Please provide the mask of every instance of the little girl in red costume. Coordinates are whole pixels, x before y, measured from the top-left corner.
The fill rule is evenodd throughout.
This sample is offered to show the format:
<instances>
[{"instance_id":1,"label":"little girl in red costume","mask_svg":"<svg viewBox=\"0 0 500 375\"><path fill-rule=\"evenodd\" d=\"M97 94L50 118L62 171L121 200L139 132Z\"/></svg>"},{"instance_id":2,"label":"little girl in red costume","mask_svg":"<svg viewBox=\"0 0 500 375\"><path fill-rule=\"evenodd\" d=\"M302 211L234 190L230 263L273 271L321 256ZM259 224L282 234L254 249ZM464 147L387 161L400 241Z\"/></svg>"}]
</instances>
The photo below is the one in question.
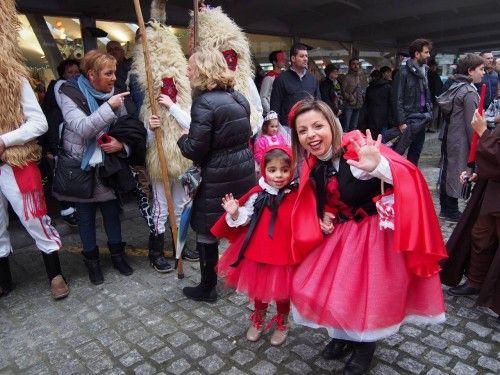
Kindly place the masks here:
<instances>
[{"instance_id":1,"label":"little girl in red costume","mask_svg":"<svg viewBox=\"0 0 500 375\"><path fill-rule=\"evenodd\" d=\"M270 340L272 345L280 345L285 341L287 334L286 328L288 315L290 310L290 292L292 276L295 264L291 257L291 214L297 192L292 181L294 174L294 162L290 147L278 145L269 147L264 154L261 165L262 175L258 184L238 201L229 193L223 199L222 205L227 213L220 218L212 228L212 232L217 238L227 237L231 244L219 261L218 274L225 279L226 286L235 288L239 292L245 294L254 301L255 309L250 318L252 322L246 336L249 341L258 341L264 328L264 320L268 305L272 301L276 301L277 315L266 325L278 324Z\"/></svg>"},{"instance_id":2,"label":"little girl in red costume","mask_svg":"<svg viewBox=\"0 0 500 375\"><path fill-rule=\"evenodd\" d=\"M418 324L441 323L445 318L438 262L447 256L429 190L421 172L410 162L381 144L381 137L374 141L368 130L366 137L357 130L343 135L340 125L327 104L317 100L302 100L291 109L289 123L291 127L294 151L305 158L301 168L300 181L296 203L292 213L292 255L297 262L303 260L294 273L291 296L295 323L315 328L324 327L332 339L321 354L326 359L339 359L352 352L343 371L344 375L360 375L368 372L375 350L375 342L397 332L401 324L408 321ZM374 202L381 193L382 180L386 186L393 185L394 205L383 210Z\"/></svg>"}]
</instances>

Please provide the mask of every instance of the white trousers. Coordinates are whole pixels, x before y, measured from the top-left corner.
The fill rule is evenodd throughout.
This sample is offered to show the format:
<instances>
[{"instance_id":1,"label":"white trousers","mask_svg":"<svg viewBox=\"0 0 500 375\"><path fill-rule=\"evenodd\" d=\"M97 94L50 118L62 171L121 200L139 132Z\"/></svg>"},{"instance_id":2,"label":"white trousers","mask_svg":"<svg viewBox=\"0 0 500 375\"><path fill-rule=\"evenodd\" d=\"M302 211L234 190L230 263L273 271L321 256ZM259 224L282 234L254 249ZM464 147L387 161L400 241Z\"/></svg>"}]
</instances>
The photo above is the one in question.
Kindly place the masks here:
<instances>
[{"instance_id":1,"label":"white trousers","mask_svg":"<svg viewBox=\"0 0 500 375\"><path fill-rule=\"evenodd\" d=\"M60 250L61 242L59 234L51 224L51 220L49 216L45 215L39 218L33 218L25 219L22 195L16 182L12 168L6 164L0 165L0 257L6 257L12 252L12 248L8 228L9 221L8 210L8 202L10 204L29 234L35 241L37 248L41 251L48 254L54 251Z\"/></svg>"},{"instance_id":2,"label":"white trousers","mask_svg":"<svg viewBox=\"0 0 500 375\"><path fill-rule=\"evenodd\" d=\"M164 193L163 184L160 182L154 182L152 185L153 195L152 214L156 230L159 235L165 232L165 226L168 216L167 200ZM180 217L182 213L184 206L189 202L189 198L186 193L182 185L179 180L170 179L170 186L173 202L175 216L177 225L179 225Z\"/></svg>"}]
</instances>

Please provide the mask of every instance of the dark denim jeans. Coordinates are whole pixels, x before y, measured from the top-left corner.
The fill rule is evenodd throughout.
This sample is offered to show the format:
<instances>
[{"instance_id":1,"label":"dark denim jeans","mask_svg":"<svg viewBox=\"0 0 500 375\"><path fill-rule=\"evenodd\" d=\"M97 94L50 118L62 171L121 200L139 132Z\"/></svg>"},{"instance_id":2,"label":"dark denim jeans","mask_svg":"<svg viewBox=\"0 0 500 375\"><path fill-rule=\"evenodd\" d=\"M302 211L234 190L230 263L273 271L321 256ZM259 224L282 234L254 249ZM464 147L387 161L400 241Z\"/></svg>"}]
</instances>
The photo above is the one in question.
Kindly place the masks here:
<instances>
[{"instance_id":1,"label":"dark denim jeans","mask_svg":"<svg viewBox=\"0 0 500 375\"><path fill-rule=\"evenodd\" d=\"M357 128L359 117L360 110L348 107L345 107L342 115L343 121L341 121L341 122L344 132L348 132Z\"/></svg>"},{"instance_id":2,"label":"dark denim jeans","mask_svg":"<svg viewBox=\"0 0 500 375\"><path fill-rule=\"evenodd\" d=\"M416 166L418 165L419 158L422 151L425 140L425 132L426 128L424 126L421 131L415 134L413 139L409 147L407 155L407 159L411 162Z\"/></svg>"},{"instance_id":3,"label":"dark denim jeans","mask_svg":"<svg viewBox=\"0 0 500 375\"><path fill-rule=\"evenodd\" d=\"M109 244L117 244L122 242L121 225L119 213L120 213L120 208L118 200L114 199L109 201L101 202L76 203L76 207L78 219L78 227L83 247L83 252L88 252L93 251L96 247L96 211L98 207L102 214L105 231L107 235Z\"/></svg>"}]
</instances>

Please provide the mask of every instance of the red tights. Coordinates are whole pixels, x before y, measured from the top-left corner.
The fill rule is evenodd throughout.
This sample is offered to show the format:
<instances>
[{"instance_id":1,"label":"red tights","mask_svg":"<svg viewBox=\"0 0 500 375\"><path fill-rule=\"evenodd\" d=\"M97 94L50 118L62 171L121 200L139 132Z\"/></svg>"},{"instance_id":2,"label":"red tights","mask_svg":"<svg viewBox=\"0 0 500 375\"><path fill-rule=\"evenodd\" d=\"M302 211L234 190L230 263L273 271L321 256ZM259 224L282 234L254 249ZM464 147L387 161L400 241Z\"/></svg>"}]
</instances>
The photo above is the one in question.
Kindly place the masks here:
<instances>
[{"instance_id":1,"label":"red tights","mask_svg":"<svg viewBox=\"0 0 500 375\"><path fill-rule=\"evenodd\" d=\"M276 301L277 311L280 314L288 314L290 310L290 300L282 300L280 301ZM259 300L254 300L254 305L256 310L266 310L268 306L268 303L265 303Z\"/></svg>"}]
</instances>

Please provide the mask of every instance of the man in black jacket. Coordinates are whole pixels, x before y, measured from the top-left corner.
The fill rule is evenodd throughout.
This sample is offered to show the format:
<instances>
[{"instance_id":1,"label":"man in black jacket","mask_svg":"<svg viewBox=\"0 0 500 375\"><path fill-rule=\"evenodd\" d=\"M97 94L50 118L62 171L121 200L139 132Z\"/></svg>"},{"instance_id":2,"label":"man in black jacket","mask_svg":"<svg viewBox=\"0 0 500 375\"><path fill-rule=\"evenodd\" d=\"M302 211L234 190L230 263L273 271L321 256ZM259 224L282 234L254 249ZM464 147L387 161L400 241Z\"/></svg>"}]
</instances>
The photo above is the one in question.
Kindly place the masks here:
<instances>
[{"instance_id":1,"label":"man in black jacket","mask_svg":"<svg viewBox=\"0 0 500 375\"><path fill-rule=\"evenodd\" d=\"M411 58L403 65L394 78L393 89L393 106L397 124L403 132L408 127L419 127L415 129L411 129L413 136L408 151L407 157L413 164L417 165L425 140L425 123L422 127L421 121L415 122L408 121L410 116L416 114L425 114L429 113L432 118L432 107L431 96L428 85L427 76L427 72L428 68L426 62L430 55L430 51L432 44L429 40L423 39L417 39L410 44L409 50Z\"/></svg>"},{"instance_id":2,"label":"man in black jacket","mask_svg":"<svg viewBox=\"0 0 500 375\"><path fill-rule=\"evenodd\" d=\"M290 68L282 73L274 80L270 104L271 110L277 113L281 124L285 126L288 122L288 114L293 105L305 97L312 96L317 99L320 99L319 84L315 77L307 71L308 61L308 55L307 48L304 44L296 43L290 48L290 56L291 64Z\"/></svg>"}]
</instances>

